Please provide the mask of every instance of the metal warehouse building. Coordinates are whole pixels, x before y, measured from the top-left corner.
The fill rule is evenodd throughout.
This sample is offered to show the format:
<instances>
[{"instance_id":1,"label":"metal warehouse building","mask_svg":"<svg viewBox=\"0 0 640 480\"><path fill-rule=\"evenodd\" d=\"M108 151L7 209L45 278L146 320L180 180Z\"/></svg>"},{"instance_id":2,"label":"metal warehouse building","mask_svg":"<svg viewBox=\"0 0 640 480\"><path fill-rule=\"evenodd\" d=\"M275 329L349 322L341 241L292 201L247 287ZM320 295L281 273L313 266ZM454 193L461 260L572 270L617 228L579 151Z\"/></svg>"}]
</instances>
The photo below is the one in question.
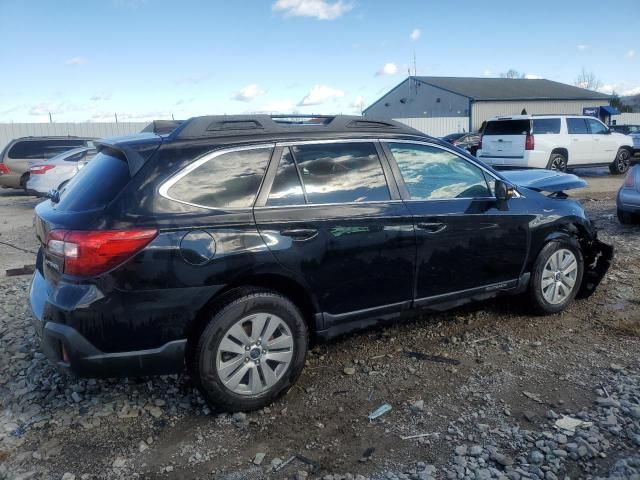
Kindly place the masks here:
<instances>
[{"instance_id":1,"label":"metal warehouse building","mask_svg":"<svg viewBox=\"0 0 640 480\"><path fill-rule=\"evenodd\" d=\"M442 135L456 131L477 131L484 121L491 117L521 114L525 109L527 114L583 114L583 108L591 107L608 106L612 97L608 95L544 79L475 78L457 77L436 77L410 76L363 111L364 115L396 119L432 135Z\"/></svg>"}]
</instances>

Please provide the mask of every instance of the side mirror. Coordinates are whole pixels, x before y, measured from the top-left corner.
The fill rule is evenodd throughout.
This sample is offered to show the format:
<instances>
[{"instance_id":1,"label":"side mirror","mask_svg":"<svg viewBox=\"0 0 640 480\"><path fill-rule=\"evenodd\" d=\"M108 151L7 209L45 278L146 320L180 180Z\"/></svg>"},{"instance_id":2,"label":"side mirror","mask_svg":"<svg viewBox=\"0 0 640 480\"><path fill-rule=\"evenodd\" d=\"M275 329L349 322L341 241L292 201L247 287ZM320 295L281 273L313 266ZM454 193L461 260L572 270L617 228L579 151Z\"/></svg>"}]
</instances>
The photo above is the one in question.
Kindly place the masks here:
<instances>
[{"instance_id":1,"label":"side mirror","mask_svg":"<svg viewBox=\"0 0 640 480\"><path fill-rule=\"evenodd\" d=\"M496 180L495 185L495 195L497 200L505 201L510 199L514 196L515 190L514 186L505 182L501 180Z\"/></svg>"}]
</instances>

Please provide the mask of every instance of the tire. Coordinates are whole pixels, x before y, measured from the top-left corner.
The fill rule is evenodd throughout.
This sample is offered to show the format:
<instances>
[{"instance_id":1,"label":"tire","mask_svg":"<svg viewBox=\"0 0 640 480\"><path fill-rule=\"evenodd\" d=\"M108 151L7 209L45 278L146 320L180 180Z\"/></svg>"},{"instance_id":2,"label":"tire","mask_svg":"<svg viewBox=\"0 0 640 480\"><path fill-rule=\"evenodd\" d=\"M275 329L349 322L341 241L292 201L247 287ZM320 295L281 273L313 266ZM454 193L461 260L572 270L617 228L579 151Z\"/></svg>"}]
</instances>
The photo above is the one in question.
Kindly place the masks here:
<instances>
[{"instance_id":1,"label":"tire","mask_svg":"<svg viewBox=\"0 0 640 480\"><path fill-rule=\"evenodd\" d=\"M547 169L562 172L566 172L568 163L567 158L563 155L559 153L552 153L548 162Z\"/></svg>"},{"instance_id":2,"label":"tire","mask_svg":"<svg viewBox=\"0 0 640 480\"><path fill-rule=\"evenodd\" d=\"M198 340L190 367L193 378L210 406L216 411L250 411L265 407L286 393L299 377L304 366L308 345L308 329L300 310L287 298L277 293L262 290L243 295L228 302L212 316ZM270 342L260 336L258 329L269 336ZM270 352L269 345L275 350Z\"/></svg>"},{"instance_id":3,"label":"tire","mask_svg":"<svg viewBox=\"0 0 640 480\"><path fill-rule=\"evenodd\" d=\"M624 148L620 148L617 153L614 161L610 164L609 169L610 173L618 175L623 174L627 172L630 166L631 162L631 154L628 150Z\"/></svg>"},{"instance_id":4,"label":"tire","mask_svg":"<svg viewBox=\"0 0 640 480\"><path fill-rule=\"evenodd\" d=\"M620 223L623 224L630 224L634 223L638 220L638 216L628 212L626 212L618 208L617 211L617 217Z\"/></svg>"},{"instance_id":5,"label":"tire","mask_svg":"<svg viewBox=\"0 0 640 480\"><path fill-rule=\"evenodd\" d=\"M532 304L537 313L550 314L557 313L565 309L569 303L573 300L580 289L584 270L584 262L582 254L576 241L566 240L558 240L547 243L540 252L535 262L529 286L529 292ZM555 268L559 260L561 264L570 261L570 255L575 261L575 269L571 269L571 263L567 263L562 275L562 268Z\"/></svg>"}]
</instances>

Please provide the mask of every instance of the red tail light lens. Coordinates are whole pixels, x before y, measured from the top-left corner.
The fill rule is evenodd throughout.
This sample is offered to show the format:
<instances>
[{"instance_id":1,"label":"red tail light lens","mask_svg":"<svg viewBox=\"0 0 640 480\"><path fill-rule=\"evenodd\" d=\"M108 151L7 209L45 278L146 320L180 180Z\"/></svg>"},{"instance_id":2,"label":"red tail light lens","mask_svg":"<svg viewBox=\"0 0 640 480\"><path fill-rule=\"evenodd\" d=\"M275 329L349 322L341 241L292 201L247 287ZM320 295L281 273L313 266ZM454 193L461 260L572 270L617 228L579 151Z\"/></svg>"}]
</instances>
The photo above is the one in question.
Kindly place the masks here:
<instances>
[{"instance_id":1,"label":"red tail light lens","mask_svg":"<svg viewBox=\"0 0 640 480\"><path fill-rule=\"evenodd\" d=\"M0 175L5 174L9 174L10 172L9 168L3 163L0 163Z\"/></svg>"},{"instance_id":2,"label":"red tail light lens","mask_svg":"<svg viewBox=\"0 0 640 480\"><path fill-rule=\"evenodd\" d=\"M145 247L156 237L158 233L156 229L134 229L130 230L86 231L53 230L49 234L47 242L47 249L50 254L64 258L64 273L81 276L95 276L106 272L123 263Z\"/></svg>"},{"instance_id":3,"label":"red tail light lens","mask_svg":"<svg viewBox=\"0 0 640 480\"><path fill-rule=\"evenodd\" d=\"M534 150L535 146L534 135L532 134L527 134L525 145L525 150Z\"/></svg>"},{"instance_id":4,"label":"red tail light lens","mask_svg":"<svg viewBox=\"0 0 640 480\"><path fill-rule=\"evenodd\" d=\"M635 178L635 169L630 169L632 170L629 170L625 178L624 183L624 187L627 188L634 188Z\"/></svg>"},{"instance_id":5,"label":"red tail light lens","mask_svg":"<svg viewBox=\"0 0 640 480\"><path fill-rule=\"evenodd\" d=\"M30 168L30 173L33 174L43 174L52 169L55 168L55 165L37 165Z\"/></svg>"}]
</instances>

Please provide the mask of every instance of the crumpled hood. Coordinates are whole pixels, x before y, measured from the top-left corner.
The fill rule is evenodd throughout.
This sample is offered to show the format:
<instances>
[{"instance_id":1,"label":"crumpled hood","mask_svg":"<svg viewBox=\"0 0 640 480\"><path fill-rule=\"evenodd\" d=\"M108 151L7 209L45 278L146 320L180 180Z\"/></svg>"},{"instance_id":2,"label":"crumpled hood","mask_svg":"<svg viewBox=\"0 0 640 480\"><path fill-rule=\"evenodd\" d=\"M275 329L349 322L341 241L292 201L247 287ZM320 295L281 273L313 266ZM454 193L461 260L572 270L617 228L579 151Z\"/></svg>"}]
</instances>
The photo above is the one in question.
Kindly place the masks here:
<instances>
[{"instance_id":1,"label":"crumpled hood","mask_svg":"<svg viewBox=\"0 0 640 480\"><path fill-rule=\"evenodd\" d=\"M510 171L505 171L501 172L506 179L517 186L539 191L544 191L552 193L573 189L582 188L588 185L586 181L576 175L547 170L514 170Z\"/></svg>"}]
</instances>

